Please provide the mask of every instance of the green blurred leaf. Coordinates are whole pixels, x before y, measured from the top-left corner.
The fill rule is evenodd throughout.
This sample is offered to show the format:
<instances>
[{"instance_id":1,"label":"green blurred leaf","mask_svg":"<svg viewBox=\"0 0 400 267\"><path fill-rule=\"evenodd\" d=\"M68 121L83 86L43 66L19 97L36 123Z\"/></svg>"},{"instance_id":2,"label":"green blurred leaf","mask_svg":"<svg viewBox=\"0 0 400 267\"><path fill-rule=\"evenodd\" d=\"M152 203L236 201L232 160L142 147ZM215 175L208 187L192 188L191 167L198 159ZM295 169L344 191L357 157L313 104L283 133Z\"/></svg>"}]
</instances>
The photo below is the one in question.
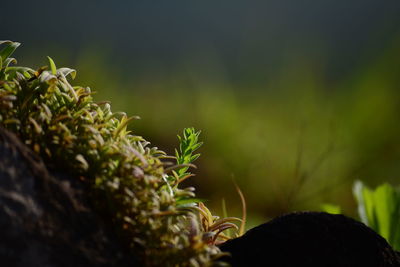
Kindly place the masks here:
<instances>
[{"instance_id":1,"label":"green blurred leaf","mask_svg":"<svg viewBox=\"0 0 400 267\"><path fill-rule=\"evenodd\" d=\"M1 50L0 51L0 57L1 57L3 62L12 55L15 50L20 46L20 43L16 42L8 41L0 41L0 45L6 44L5 45L5 47Z\"/></svg>"},{"instance_id":2,"label":"green blurred leaf","mask_svg":"<svg viewBox=\"0 0 400 267\"><path fill-rule=\"evenodd\" d=\"M340 206L326 203L321 205L321 209L326 212L332 214L341 214L341 210Z\"/></svg>"},{"instance_id":3,"label":"green blurred leaf","mask_svg":"<svg viewBox=\"0 0 400 267\"><path fill-rule=\"evenodd\" d=\"M358 209L359 215L362 221L381 235L396 249L400 249L400 190L386 183L381 185L374 190L372 190L367 187L360 181L356 181L353 190L355 196L358 203Z\"/></svg>"},{"instance_id":4,"label":"green blurred leaf","mask_svg":"<svg viewBox=\"0 0 400 267\"><path fill-rule=\"evenodd\" d=\"M372 218L372 212L371 210L372 206L370 202L367 206L364 194L366 194L368 199L372 198L369 195L370 190L365 188L364 184L360 181L356 181L353 187L353 193L357 201L358 205L358 210L359 216L362 222L371 227L373 226L371 225L375 225L374 221L369 218ZM370 209L369 211L366 209Z\"/></svg>"}]
</instances>

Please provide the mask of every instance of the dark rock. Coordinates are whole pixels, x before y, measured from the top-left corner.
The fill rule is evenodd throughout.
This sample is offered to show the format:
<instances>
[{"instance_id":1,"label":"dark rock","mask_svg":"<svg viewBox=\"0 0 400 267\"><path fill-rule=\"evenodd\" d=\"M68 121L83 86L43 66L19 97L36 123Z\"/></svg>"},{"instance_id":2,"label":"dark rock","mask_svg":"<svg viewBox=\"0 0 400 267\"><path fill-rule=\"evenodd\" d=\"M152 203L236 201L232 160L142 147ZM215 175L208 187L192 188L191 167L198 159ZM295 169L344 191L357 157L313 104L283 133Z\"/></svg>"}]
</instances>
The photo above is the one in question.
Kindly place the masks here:
<instances>
[{"instance_id":1,"label":"dark rock","mask_svg":"<svg viewBox=\"0 0 400 267\"><path fill-rule=\"evenodd\" d=\"M224 251L231 253L231 257L224 257L229 262L234 266L250 266L289 267L299 266L316 267L389 267L400 266L400 257L381 236L365 225L343 215L335 215L317 212L298 212L279 217L250 230L243 236L226 242L219 247Z\"/></svg>"},{"instance_id":2,"label":"dark rock","mask_svg":"<svg viewBox=\"0 0 400 267\"><path fill-rule=\"evenodd\" d=\"M74 177L48 170L42 161L13 134L4 130L0 126L0 266L14 267L53 267L72 266L76 267L105 266L138 266L137 262L121 245L112 229L95 213L91 207L84 184Z\"/></svg>"}]
</instances>

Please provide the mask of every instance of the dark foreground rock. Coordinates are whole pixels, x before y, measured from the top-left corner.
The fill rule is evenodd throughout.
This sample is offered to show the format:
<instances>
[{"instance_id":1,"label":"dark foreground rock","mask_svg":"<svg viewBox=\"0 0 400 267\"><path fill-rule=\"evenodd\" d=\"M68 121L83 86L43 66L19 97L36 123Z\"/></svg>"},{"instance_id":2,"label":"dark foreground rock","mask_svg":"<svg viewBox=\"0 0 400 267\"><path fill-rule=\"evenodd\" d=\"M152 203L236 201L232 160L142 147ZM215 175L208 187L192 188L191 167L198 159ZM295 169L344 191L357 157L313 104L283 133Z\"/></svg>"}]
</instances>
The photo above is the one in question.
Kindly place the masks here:
<instances>
[{"instance_id":1,"label":"dark foreground rock","mask_svg":"<svg viewBox=\"0 0 400 267\"><path fill-rule=\"evenodd\" d=\"M0 266L15 267L64 267L117 266L138 266L135 261L119 244L115 234L91 209L83 183L64 174L49 172L41 160L35 155L13 135L0 127Z\"/></svg>"},{"instance_id":2,"label":"dark foreground rock","mask_svg":"<svg viewBox=\"0 0 400 267\"><path fill-rule=\"evenodd\" d=\"M400 266L399 254L394 251L384 239L368 227L363 224L345 216L314 212L300 212L286 215L249 230L244 236L227 242L220 246L224 252L230 252L233 257L225 257L233 266L252 266L285 267L303 266L312 267L389 267Z\"/></svg>"}]
</instances>

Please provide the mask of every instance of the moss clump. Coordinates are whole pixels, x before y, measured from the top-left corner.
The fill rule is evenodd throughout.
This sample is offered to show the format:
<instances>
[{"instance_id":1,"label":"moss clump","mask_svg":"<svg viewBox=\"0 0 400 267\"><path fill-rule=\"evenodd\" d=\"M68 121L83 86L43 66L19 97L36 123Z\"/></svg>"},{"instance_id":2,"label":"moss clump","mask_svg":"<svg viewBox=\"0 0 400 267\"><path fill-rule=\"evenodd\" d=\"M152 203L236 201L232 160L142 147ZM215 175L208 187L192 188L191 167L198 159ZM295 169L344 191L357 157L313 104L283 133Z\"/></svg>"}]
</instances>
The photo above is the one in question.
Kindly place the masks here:
<instances>
[{"instance_id":1,"label":"moss clump","mask_svg":"<svg viewBox=\"0 0 400 267\"><path fill-rule=\"evenodd\" d=\"M192 188L180 189L178 183L191 175L187 171L188 164L199 156L191 154L200 146L197 139L198 135L193 129L185 129L180 148L175 158L179 161L172 167L164 168L166 155L155 147L150 147L147 141L127 130L127 124L136 117L128 117L123 113L112 113L109 102L97 103L93 101L91 88L71 85L69 79L74 79L76 72L68 68L57 69L53 61L49 58L50 69L43 67L35 71L31 68L10 66L16 60L9 57L20 44L9 41L4 41L0 43L4 47L0 52L0 125L18 135L21 140L35 152L40 155L51 168L63 168L82 180L87 186L97 209L108 216L135 253L139 255L146 266L200 266L216 264L212 257L219 256L219 250L214 245L217 241L219 231L233 226L226 220L216 220L211 216L207 223L206 216L210 216L206 207L197 205ZM209 221L216 223L213 228Z\"/></svg>"}]
</instances>

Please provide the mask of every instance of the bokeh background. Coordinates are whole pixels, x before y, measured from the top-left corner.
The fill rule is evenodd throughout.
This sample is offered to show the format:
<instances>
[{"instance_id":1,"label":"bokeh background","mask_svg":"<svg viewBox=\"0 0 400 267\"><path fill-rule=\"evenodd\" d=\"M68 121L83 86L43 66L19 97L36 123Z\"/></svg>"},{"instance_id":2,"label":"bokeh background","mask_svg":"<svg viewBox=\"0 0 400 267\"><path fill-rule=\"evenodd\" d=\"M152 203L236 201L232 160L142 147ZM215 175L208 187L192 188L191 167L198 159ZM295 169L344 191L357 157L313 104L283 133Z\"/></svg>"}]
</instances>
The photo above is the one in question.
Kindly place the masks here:
<instances>
[{"instance_id":1,"label":"bokeh background","mask_svg":"<svg viewBox=\"0 0 400 267\"><path fill-rule=\"evenodd\" d=\"M183 1L134 1L75 0L65 1L21 1L6 1L1 4L0 37L23 43L16 54L20 64L38 67L47 64L46 55L52 56L59 67L68 66L78 70L77 83L88 86L97 91L96 100L111 100L114 111L125 111L131 115L139 115L142 119L133 123L132 130L171 154L178 143L176 136L185 127L193 126L202 131L203 146L200 151L202 155L197 162L196 176L186 183L198 187L198 197L208 199L207 205L217 214L221 214L221 200L226 200L229 215L241 216L240 201L232 181L236 181L245 195L248 207L249 227L279 214L295 210L320 210L323 203L339 204L346 215L357 216L351 188L355 179L361 179L371 186L386 182L396 185L400 182L400 1L343 0Z\"/></svg>"}]
</instances>

